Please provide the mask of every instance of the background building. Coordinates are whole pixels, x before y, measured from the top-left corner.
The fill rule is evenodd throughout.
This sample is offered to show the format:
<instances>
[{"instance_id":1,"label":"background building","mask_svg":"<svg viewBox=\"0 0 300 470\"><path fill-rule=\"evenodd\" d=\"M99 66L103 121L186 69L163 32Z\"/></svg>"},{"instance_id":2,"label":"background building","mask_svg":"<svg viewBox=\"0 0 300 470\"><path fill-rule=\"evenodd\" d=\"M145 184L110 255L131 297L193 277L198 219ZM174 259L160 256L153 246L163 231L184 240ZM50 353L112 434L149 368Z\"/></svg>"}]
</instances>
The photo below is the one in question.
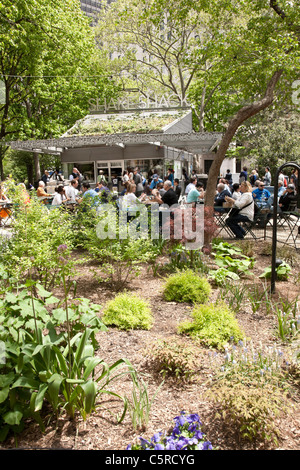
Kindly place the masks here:
<instances>
[{"instance_id":1,"label":"background building","mask_svg":"<svg viewBox=\"0 0 300 470\"><path fill-rule=\"evenodd\" d=\"M92 23L95 23L100 12L101 8L101 0L81 0L81 8L85 13L86 15L92 19Z\"/></svg>"}]
</instances>

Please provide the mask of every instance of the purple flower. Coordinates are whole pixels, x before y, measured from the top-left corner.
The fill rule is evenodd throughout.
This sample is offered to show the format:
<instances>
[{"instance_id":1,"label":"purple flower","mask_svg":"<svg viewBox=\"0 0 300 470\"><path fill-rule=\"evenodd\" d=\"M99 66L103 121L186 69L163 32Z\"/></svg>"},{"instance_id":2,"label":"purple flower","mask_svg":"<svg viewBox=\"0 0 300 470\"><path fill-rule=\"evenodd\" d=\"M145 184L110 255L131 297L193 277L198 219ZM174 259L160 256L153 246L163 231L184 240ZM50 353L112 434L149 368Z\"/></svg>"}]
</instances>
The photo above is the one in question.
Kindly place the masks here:
<instances>
[{"instance_id":1,"label":"purple flower","mask_svg":"<svg viewBox=\"0 0 300 470\"><path fill-rule=\"evenodd\" d=\"M132 445L130 444L129 444L126 449L127 450L131 450Z\"/></svg>"},{"instance_id":2,"label":"purple flower","mask_svg":"<svg viewBox=\"0 0 300 470\"><path fill-rule=\"evenodd\" d=\"M155 442L156 443L160 441L162 433L160 431L159 433L155 433L151 439L151 441Z\"/></svg>"},{"instance_id":3,"label":"purple flower","mask_svg":"<svg viewBox=\"0 0 300 470\"><path fill-rule=\"evenodd\" d=\"M146 446L151 446L151 443L143 438L141 437L140 436L141 445L144 449L148 447Z\"/></svg>"},{"instance_id":4,"label":"purple flower","mask_svg":"<svg viewBox=\"0 0 300 470\"><path fill-rule=\"evenodd\" d=\"M165 449L163 445L161 444L156 444L154 448L154 450L164 450Z\"/></svg>"},{"instance_id":5,"label":"purple flower","mask_svg":"<svg viewBox=\"0 0 300 470\"><path fill-rule=\"evenodd\" d=\"M210 442L208 441L206 442L204 442L203 445L203 450L212 450L212 446Z\"/></svg>"},{"instance_id":6,"label":"purple flower","mask_svg":"<svg viewBox=\"0 0 300 470\"><path fill-rule=\"evenodd\" d=\"M63 245L59 245L57 249L59 253L60 252L63 252L67 250L68 248L66 244L61 244Z\"/></svg>"}]
</instances>

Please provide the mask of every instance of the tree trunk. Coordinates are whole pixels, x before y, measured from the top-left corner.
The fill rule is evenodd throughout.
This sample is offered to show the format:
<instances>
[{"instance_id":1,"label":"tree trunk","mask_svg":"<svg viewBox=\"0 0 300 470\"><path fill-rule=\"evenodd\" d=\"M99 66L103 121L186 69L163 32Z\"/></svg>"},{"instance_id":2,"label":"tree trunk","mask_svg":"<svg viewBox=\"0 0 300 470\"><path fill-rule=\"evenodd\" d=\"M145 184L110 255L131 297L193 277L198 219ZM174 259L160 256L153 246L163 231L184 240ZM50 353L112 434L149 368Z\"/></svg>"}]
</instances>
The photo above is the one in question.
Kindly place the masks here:
<instances>
[{"instance_id":1,"label":"tree trunk","mask_svg":"<svg viewBox=\"0 0 300 470\"><path fill-rule=\"evenodd\" d=\"M39 154L34 152L33 154L34 158L35 177L36 182L37 181L40 181L41 177L40 163L39 158Z\"/></svg>"},{"instance_id":2,"label":"tree trunk","mask_svg":"<svg viewBox=\"0 0 300 470\"><path fill-rule=\"evenodd\" d=\"M229 123L218 148L218 150L212 164L208 175L207 186L205 196L205 205L213 208L216 189L217 181L219 174L221 165L226 156L226 153L231 142L237 130L242 124L243 122L270 106L273 101L275 88L283 72L281 71L276 71L273 75L267 86L265 94L262 99L244 107L239 110ZM209 243L209 241L205 239L205 243Z\"/></svg>"}]
</instances>

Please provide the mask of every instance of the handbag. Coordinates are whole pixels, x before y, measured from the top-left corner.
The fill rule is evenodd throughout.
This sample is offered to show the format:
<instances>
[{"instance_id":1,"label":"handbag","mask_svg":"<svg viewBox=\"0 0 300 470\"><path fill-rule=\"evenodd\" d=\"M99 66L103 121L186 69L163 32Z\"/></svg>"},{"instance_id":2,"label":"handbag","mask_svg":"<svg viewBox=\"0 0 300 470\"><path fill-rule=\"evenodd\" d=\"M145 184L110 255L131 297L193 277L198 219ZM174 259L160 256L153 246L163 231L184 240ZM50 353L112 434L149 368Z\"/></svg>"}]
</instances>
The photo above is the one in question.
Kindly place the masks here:
<instances>
[{"instance_id":1,"label":"handbag","mask_svg":"<svg viewBox=\"0 0 300 470\"><path fill-rule=\"evenodd\" d=\"M244 209L249 206L253 203L255 202L253 201L251 201L251 202L239 209L240 208L234 207L229 211L228 216L229 218L234 217L239 214L239 212L243 209Z\"/></svg>"}]
</instances>

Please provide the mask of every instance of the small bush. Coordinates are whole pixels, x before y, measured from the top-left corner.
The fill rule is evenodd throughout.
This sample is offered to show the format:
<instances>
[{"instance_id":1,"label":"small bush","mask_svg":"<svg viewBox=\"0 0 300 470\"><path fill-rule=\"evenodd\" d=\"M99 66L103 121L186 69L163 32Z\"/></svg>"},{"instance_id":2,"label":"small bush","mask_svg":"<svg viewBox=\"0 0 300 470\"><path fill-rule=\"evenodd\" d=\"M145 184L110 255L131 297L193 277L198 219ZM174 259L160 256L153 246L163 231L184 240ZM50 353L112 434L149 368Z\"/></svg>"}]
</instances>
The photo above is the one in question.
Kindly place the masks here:
<instances>
[{"instance_id":1,"label":"small bush","mask_svg":"<svg viewBox=\"0 0 300 470\"><path fill-rule=\"evenodd\" d=\"M184 302L193 303L204 303L208 301L211 291L211 286L207 280L196 275L191 271L184 271L186 272L173 274L167 280L164 289L164 298L168 301Z\"/></svg>"},{"instance_id":2,"label":"small bush","mask_svg":"<svg viewBox=\"0 0 300 470\"><path fill-rule=\"evenodd\" d=\"M118 295L112 300L106 306L102 320L106 325L113 325L123 330L138 329L143 329L148 330L152 327L153 321L152 314L148 302L133 294L122 293Z\"/></svg>"},{"instance_id":3,"label":"small bush","mask_svg":"<svg viewBox=\"0 0 300 470\"><path fill-rule=\"evenodd\" d=\"M179 380L185 380L189 381L196 372L197 366L195 359L195 349L182 344L177 338L172 338L168 340L159 340L156 344L152 344L149 350L150 361L159 373L165 378L166 376L173 377Z\"/></svg>"},{"instance_id":4,"label":"small bush","mask_svg":"<svg viewBox=\"0 0 300 470\"><path fill-rule=\"evenodd\" d=\"M237 375L235 380L229 380L218 381L210 390L207 394L213 401L217 411L216 417L222 418L227 427L238 431L241 437L247 440L268 441L278 444L278 439L280 435L275 419L283 413L288 413L286 396L284 392L272 384L264 383L263 386L258 383L241 383Z\"/></svg>"},{"instance_id":5,"label":"small bush","mask_svg":"<svg viewBox=\"0 0 300 470\"><path fill-rule=\"evenodd\" d=\"M237 342L245 336L243 332L240 328L236 319L233 313L226 304L221 302L204 305L200 305L194 308L192 315L194 319L192 322L188 321L182 322L178 327L178 332L182 334L187 334L207 345L221 349L225 347L230 340Z\"/></svg>"}]
</instances>

